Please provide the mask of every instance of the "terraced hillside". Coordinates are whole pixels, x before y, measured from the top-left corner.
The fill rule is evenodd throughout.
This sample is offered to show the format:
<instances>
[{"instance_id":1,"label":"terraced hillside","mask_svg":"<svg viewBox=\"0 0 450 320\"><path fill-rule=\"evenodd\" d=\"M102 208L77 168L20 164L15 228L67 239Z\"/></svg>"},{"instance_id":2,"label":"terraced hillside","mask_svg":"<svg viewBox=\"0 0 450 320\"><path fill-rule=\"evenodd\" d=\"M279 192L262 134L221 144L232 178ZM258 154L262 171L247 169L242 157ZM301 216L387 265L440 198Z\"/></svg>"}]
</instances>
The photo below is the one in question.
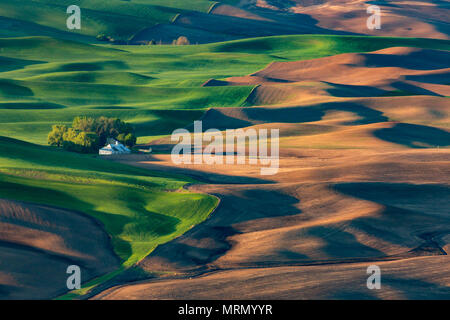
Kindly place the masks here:
<instances>
[{"instance_id":1,"label":"terraced hillside","mask_svg":"<svg viewBox=\"0 0 450 320\"><path fill-rule=\"evenodd\" d=\"M449 298L449 202L449 43L445 22L446 4L435 0L428 6L399 2L388 8L393 15L386 30L402 36L420 35L438 39L350 35L361 31L348 27L366 2L330 1L167 1L153 0L69 1L82 7L83 30L69 32L65 27L67 1L31 0L16 2L0 1L0 280L0 298L258 298ZM259 167L247 165L208 166L204 165L174 166L170 159L170 133L202 118L204 129L259 128L280 128L280 170L275 176L261 177ZM134 125L139 143L152 146L154 154L136 154L109 162L94 155L79 155L46 146L48 133L54 124L70 124L75 116L115 116ZM182 34L198 45L120 45L94 40L99 33L134 44L153 39L167 44ZM382 266L385 291L369 292L365 286L366 267L374 262ZM66 265L79 264L83 271L83 289L66 294ZM404 8L418 26L409 30L398 28L395 23L403 23L397 8ZM31 261L45 281L38 281L32 272L25 268L24 261ZM342 26L329 24L337 16L342 16ZM318 16L327 11L330 17Z\"/></svg>"}]
</instances>

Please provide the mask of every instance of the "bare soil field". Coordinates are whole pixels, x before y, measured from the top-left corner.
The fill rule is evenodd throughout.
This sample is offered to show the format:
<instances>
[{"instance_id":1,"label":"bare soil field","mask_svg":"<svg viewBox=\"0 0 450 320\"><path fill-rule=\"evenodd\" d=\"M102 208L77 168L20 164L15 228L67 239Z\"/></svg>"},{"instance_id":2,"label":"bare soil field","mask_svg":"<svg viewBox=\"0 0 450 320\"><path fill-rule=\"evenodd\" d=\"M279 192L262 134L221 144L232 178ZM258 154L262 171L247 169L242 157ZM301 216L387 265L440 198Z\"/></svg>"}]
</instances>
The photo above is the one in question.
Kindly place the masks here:
<instances>
[{"instance_id":1,"label":"bare soil field","mask_svg":"<svg viewBox=\"0 0 450 320\"><path fill-rule=\"evenodd\" d=\"M450 8L447 1L412 1L396 0L371 2L363 0L317 1L312 5L309 1L296 0L297 5L290 9L294 12L307 15L318 22L319 27L371 35L417 37L429 38L448 39L450 30L448 22L450 17ZM381 21L382 25L380 30L369 30L366 25L367 17L366 8L374 3L381 8Z\"/></svg>"},{"instance_id":2,"label":"bare soil field","mask_svg":"<svg viewBox=\"0 0 450 320\"><path fill-rule=\"evenodd\" d=\"M211 194L220 198L220 204L210 218L173 241L160 246L138 265L145 270L164 274L156 278L120 285L107 290L94 297L104 299L409 299L450 298L450 287L448 250L450 246L450 147L448 84L442 75L448 72L448 52L402 48L392 48L366 54L348 54L300 62L275 63L252 75L219 83L212 81L208 85L235 85L251 83L260 85L250 98L261 103L260 107L212 108L203 117L203 129L264 128L280 129L280 167L277 175L261 176L259 166L247 164L211 165L202 164L174 165L166 151L171 149L170 137L152 143L152 158L121 160L126 163L146 168L189 175L204 183L189 186L190 190ZM370 290L366 288L367 266L377 264L382 271L382 290ZM394 96L387 96L400 83L412 85L408 77L413 77L417 91ZM441 85L421 93L424 84Z\"/></svg>"},{"instance_id":3,"label":"bare soil field","mask_svg":"<svg viewBox=\"0 0 450 320\"><path fill-rule=\"evenodd\" d=\"M238 300L244 297L248 299L314 299L428 299L432 297L438 299L448 299L450 295L448 287L450 285L449 272L442 266L448 266L448 258L442 257L422 257L411 259L387 262L377 262L383 273L382 290L368 290L366 286L366 270L370 263L358 263L300 267L300 266L232 270L212 272L202 276L186 279L149 282L138 283L132 286L121 286L105 292L97 297L105 299L140 299L144 297L148 299L221 299L225 297L229 299Z\"/></svg>"}]
</instances>

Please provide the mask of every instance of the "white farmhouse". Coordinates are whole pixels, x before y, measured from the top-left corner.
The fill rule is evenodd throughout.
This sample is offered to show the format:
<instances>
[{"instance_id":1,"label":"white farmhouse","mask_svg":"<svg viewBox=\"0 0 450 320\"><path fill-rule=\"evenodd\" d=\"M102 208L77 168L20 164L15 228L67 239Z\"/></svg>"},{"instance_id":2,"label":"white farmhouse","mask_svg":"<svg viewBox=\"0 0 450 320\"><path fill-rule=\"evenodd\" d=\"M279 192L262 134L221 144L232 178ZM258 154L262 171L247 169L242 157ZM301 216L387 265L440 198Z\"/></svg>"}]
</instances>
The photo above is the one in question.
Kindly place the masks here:
<instances>
[{"instance_id":1,"label":"white farmhouse","mask_svg":"<svg viewBox=\"0 0 450 320\"><path fill-rule=\"evenodd\" d=\"M119 142L115 140L112 139L106 146L100 149L99 150L99 155L108 155L123 154L127 154L131 153L130 149L125 146Z\"/></svg>"}]
</instances>

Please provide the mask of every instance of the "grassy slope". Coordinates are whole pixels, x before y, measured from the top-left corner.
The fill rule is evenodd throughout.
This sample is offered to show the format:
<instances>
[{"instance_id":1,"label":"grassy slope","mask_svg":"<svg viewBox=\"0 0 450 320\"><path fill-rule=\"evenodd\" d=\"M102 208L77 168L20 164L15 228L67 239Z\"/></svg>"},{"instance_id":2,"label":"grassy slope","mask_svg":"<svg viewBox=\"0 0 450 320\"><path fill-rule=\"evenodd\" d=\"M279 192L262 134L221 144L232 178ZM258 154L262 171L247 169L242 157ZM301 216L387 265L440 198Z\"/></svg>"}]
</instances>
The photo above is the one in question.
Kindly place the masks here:
<instances>
[{"instance_id":1,"label":"grassy slope","mask_svg":"<svg viewBox=\"0 0 450 320\"><path fill-rule=\"evenodd\" d=\"M0 136L0 198L20 200L51 205L86 212L101 221L112 238L115 251L123 261L124 266L129 266L146 256L155 246L183 233L192 226L204 220L216 205L216 199L206 195L183 192L170 192L180 189L183 185L193 181L188 178L166 175L162 175L112 162L101 160L94 157L65 152L48 147L39 146Z\"/></svg>"},{"instance_id":2,"label":"grassy slope","mask_svg":"<svg viewBox=\"0 0 450 320\"><path fill-rule=\"evenodd\" d=\"M102 0L28 0L14 1L0 0L0 17L6 17L10 23L9 28L0 31L2 37L45 34L52 36L59 36L80 35L87 36L85 40L92 41L95 36L103 33L118 39L128 39L137 32L144 28L160 23L166 23L172 20L175 15L189 11L207 12L213 2L206 0L192 0L188 1L178 0L135 0L131 1L113 0L106 1ZM69 5L77 5L81 8L82 20L81 30L73 31L68 31L66 27L66 20L68 16L66 10Z\"/></svg>"}]
</instances>

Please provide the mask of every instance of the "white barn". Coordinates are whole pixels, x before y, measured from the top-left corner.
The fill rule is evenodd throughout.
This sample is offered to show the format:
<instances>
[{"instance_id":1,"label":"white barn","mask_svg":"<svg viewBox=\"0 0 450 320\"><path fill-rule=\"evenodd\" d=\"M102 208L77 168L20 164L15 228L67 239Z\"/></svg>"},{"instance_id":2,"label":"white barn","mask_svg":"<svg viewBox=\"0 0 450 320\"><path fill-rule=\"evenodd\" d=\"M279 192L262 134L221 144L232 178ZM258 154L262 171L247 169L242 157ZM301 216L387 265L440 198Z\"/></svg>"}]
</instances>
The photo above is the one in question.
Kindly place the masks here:
<instances>
[{"instance_id":1,"label":"white barn","mask_svg":"<svg viewBox=\"0 0 450 320\"><path fill-rule=\"evenodd\" d=\"M119 142L115 140L113 140L107 145L99 150L99 155L108 155L123 154L127 154L131 153L131 150Z\"/></svg>"}]
</instances>

